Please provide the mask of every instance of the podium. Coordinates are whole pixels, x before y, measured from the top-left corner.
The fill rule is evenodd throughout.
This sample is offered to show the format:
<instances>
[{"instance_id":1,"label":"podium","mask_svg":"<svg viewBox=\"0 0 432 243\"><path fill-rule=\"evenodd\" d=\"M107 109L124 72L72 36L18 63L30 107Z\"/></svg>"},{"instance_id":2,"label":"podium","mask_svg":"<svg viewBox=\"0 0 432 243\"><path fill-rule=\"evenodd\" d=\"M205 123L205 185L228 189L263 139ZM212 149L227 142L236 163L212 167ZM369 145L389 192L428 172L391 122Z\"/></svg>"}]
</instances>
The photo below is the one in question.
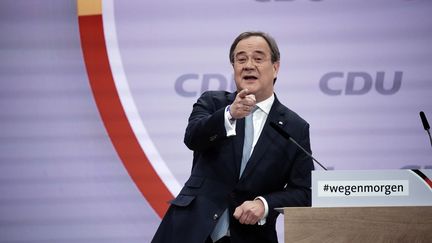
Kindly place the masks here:
<instances>
[{"instance_id":1,"label":"podium","mask_svg":"<svg viewBox=\"0 0 432 243\"><path fill-rule=\"evenodd\" d=\"M432 206L409 206L395 207L391 207L339 207L335 208L327 207L312 208L308 207L288 207L284 208L284 217L285 243L290 243L295 242L304 243L315 242L342 243L387 242L432 242Z\"/></svg>"},{"instance_id":2,"label":"podium","mask_svg":"<svg viewBox=\"0 0 432 243\"><path fill-rule=\"evenodd\" d=\"M360 242L432 242L432 170L375 170L371 171L312 171L312 207L288 207L276 210L284 213L285 243L298 242L327 242L331 243Z\"/></svg>"}]
</instances>

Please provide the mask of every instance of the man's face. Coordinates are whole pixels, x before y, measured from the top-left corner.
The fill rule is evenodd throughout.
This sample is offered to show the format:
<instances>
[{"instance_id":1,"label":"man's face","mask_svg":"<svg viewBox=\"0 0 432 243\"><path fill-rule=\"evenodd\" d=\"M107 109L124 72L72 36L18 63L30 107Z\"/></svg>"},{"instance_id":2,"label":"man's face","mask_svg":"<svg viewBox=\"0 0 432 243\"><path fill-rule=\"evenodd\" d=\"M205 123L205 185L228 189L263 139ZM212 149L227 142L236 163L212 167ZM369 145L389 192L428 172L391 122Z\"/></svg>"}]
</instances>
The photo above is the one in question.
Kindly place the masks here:
<instances>
[{"instance_id":1,"label":"man's face","mask_svg":"<svg viewBox=\"0 0 432 243\"><path fill-rule=\"evenodd\" d=\"M259 36L252 36L240 41L237 45L234 51L234 64L233 64L235 80L238 91L248 88L249 93L255 94L257 102L264 100L273 94L273 81L277 76L279 68L279 62L271 63L271 54L270 49L265 39Z\"/></svg>"}]
</instances>

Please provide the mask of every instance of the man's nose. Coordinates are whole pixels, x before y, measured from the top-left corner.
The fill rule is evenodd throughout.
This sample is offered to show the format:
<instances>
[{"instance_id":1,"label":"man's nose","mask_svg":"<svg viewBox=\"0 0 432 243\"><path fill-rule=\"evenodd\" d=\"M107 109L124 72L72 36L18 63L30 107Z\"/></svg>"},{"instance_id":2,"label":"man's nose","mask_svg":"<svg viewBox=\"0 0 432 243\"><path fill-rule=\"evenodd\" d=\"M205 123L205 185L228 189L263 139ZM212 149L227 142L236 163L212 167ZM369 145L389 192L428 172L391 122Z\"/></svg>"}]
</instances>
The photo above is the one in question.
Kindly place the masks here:
<instances>
[{"instance_id":1,"label":"man's nose","mask_svg":"<svg viewBox=\"0 0 432 243\"><path fill-rule=\"evenodd\" d=\"M255 64L252 58L248 59L244 66L244 69L247 70L255 69Z\"/></svg>"}]
</instances>

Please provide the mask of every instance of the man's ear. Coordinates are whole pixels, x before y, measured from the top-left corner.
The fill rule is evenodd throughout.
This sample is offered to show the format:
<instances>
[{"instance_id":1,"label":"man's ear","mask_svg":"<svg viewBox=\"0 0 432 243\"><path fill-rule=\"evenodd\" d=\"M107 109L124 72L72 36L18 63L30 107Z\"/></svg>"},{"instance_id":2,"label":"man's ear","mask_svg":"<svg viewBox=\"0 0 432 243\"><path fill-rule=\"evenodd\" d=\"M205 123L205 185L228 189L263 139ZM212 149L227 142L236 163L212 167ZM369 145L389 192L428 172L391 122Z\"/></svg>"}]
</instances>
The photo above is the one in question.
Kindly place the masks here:
<instances>
[{"instance_id":1,"label":"man's ear","mask_svg":"<svg viewBox=\"0 0 432 243\"><path fill-rule=\"evenodd\" d=\"M275 62L271 65L273 65L274 73L274 78L276 78L279 70L280 64L279 60L278 62Z\"/></svg>"}]
</instances>

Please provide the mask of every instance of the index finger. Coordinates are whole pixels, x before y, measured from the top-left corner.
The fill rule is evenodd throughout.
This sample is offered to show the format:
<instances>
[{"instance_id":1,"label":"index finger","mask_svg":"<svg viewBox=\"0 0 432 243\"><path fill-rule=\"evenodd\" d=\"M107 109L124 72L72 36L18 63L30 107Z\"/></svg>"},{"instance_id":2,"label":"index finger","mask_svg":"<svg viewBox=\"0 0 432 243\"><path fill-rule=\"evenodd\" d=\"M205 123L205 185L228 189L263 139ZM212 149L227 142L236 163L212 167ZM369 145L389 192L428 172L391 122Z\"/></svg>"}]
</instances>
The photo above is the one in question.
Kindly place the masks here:
<instances>
[{"instance_id":1,"label":"index finger","mask_svg":"<svg viewBox=\"0 0 432 243\"><path fill-rule=\"evenodd\" d=\"M244 98L249 94L249 90L248 89L244 89L242 90L237 94L240 98Z\"/></svg>"}]
</instances>

